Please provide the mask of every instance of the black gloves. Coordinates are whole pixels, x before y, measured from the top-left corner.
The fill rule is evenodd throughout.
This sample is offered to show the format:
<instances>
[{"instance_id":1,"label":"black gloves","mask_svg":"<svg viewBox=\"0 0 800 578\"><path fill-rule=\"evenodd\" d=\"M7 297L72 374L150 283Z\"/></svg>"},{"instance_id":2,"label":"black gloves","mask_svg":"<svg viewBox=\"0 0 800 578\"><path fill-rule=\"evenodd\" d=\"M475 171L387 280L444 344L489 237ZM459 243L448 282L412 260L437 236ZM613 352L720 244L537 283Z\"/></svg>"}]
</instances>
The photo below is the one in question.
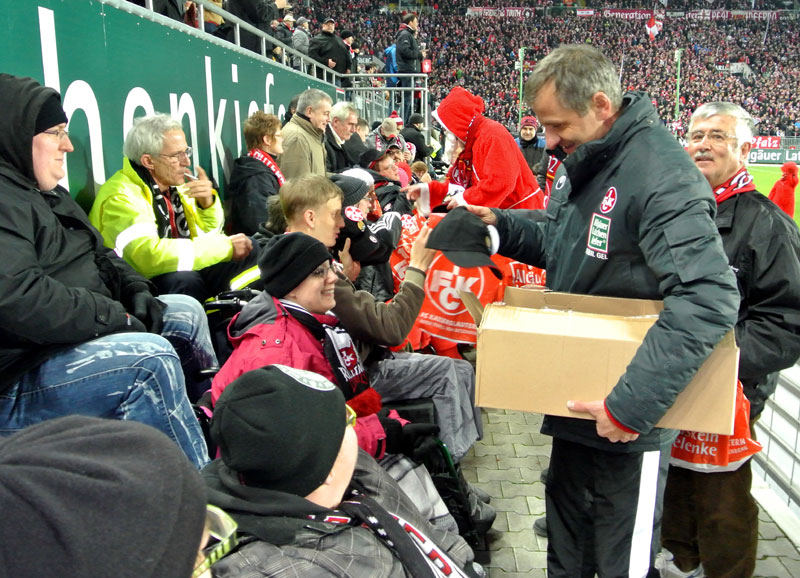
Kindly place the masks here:
<instances>
[{"instance_id":1,"label":"black gloves","mask_svg":"<svg viewBox=\"0 0 800 578\"><path fill-rule=\"evenodd\" d=\"M167 306L160 301L148 291L140 291L133 294L131 301L131 309L129 313L144 325L149 333L160 334L163 327L163 314Z\"/></svg>"},{"instance_id":2,"label":"black gloves","mask_svg":"<svg viewBox=\"0 0 800 578\"><path fill-rule=\"evenodd\" d=\"M431 436L435 436L439 431L438 425L429 423L423 423L417 424L409 423L404 426L397 420L388 417L389 410L385 409L378 413L378 417L386 435L386 453L390 453L395 454L400 453L413 458L415 450L423 441Z\"/></svg>"}]
</instances>

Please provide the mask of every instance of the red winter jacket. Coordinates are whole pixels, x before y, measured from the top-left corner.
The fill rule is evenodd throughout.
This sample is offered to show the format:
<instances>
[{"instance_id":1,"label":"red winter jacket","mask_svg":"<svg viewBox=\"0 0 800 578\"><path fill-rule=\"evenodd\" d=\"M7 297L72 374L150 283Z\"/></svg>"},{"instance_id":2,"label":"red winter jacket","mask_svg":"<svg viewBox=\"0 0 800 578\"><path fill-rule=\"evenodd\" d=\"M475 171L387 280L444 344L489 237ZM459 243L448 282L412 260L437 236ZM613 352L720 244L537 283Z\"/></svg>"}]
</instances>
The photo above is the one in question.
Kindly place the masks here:
<instances>
[{"instance_id":1,"label":"red winter jacket","mask_svg":"<svg viewBox=\"0 0 800 578\"><path fill-rule=\"evenodd\" d=\"M792 218L794 218L795 200L795 190L798 183L798 167L796 163L792 162L783 163L782 170L782 176L774 185L769 195L770 199Z\"/></svg>"},{"instance_id":2,"label":"red winter jacket","mask_svg":"<svg viewBox=\"0 0 800 578\"><path fill-rule=\"evenodd\" d=\"M466 187L463 196L465 203L497 208L543 209L543 193L514 139L507 129L497 122L482 116L485 106L481 98L473 95L461 87L456 87L443 100L434 113L441 124L467 145L448 171L447 181ZM447 193L448 182L430 182L429 187L431 207L441 204Z\"/></svg>"},{"instance_id":3,"label":"red winter jacket","mask_svg":"<svg viewBox=\"0 0 800 578\"><path fill-rule=\"evenodd\" d=\"M243 310L233 318L228 328L228 336L235 350L214 378L212 384L212 400L214 404L226 386L244 373L267 365L280 364L314 372L336 384L333 371L323 352L321 343L275 299L264 292L247 304ZM359 415L355 429L360 447L376 458L382 457L386 434L375 413L368 415Z\"/></svg>"}]
</instances>

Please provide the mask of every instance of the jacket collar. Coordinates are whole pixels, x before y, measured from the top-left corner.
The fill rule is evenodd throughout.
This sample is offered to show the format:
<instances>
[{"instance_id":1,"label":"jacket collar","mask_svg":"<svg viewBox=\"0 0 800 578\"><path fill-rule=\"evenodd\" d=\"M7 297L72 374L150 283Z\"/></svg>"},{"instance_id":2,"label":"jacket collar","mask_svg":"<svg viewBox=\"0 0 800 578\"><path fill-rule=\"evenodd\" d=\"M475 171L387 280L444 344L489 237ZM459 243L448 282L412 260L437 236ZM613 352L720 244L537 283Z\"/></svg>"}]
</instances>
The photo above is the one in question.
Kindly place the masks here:
<instances>
[{"instance_id":1,"label":"jacket collar","mask_svg":"<svg viewBox=\"0 0 800 578\"><path fill-rule=\"evenodd\" d=\"M313 126L308 118L301 113L295 113L292 117L289 122L295 124L303 130L321 141L324 137L324 132Z\"/></svg>"}]
</instances>

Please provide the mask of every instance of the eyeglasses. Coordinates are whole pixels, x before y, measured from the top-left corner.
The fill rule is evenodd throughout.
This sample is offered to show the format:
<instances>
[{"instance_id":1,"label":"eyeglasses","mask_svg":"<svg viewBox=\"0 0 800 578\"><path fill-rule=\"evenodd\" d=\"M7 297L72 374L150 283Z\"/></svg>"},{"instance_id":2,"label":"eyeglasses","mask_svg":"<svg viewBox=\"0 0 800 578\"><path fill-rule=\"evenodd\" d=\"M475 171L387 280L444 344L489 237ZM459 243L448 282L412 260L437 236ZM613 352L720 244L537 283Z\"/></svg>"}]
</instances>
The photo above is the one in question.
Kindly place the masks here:
<instances>
[{"instance_id":1,"label":"eyeglasses","mask_svg":"<svg viewBox=\"0 0 800 578\"><path fill-rule=\"evenodd\" d=\"M322 265L310 273L310 276L323 279L327 277L328 273L333 270L332 266L329 263Z\"/></svg>"},{"instance_id":2,"label":"eyeglasses","mask_svg":"<svg viewBox=\"0 0 800 578\"><path fill-rule=\"evenodd\" d=\"M714 131L705 132L699 131L694 131L689 134L689 141L694 144L699 144L706 138L713 145L721 145L731 140L736 140L737 137L723 132L714 130Z\"/></svg>"},{"instance_id":3,"label":"eyeglasses","mask_svg":"<svg viewBox=\"0 0 800 578\"><path fill-rule=\"evenodd\" d=\"M178 161L178 162L184 158L188 160L190 159L192 152L192 147L187 147L184 151L180 151L176 153L168 155L159 153L157 156L160 156L168 158L172 161Z\"/></svg>"},{"instance_id":4,"label":"eyeglasses","mask_svg":"<svg viewBox=\"0 0 800 578\"><path fill-rule=\"evenodd\" d=\"M346 426L354 427L356 424L357 415L355 411L350 406L346 404L345 406L346 410Z\"/></svg>"},{"instance_id":5,"label":"eyeglasses","mask_svg":"<svg viewBox=\"0 0 800 578\"><path fill-rule=\"evenodd\" d=\"M230 516L221 509L215 506L207 504L206 520L209 528L209 532L212 537L217 540L216 544L203 550L204 559L194 570L192 574L192 578L197 578L231 551L237 543L236 532L238 525Z\"/></svg>"},{"instance_id":6,"label":"eyeglasses","mask_svg":"<svg viewBox=\"0 0 800 578\"><path fill-rule=\"evenodd\" d=\"M59 129L53 129L49 130L41 131L45 134L56 136L60 141L62 141L68 138L69 134L67 130Z\"/></svg>"}]
</instances>

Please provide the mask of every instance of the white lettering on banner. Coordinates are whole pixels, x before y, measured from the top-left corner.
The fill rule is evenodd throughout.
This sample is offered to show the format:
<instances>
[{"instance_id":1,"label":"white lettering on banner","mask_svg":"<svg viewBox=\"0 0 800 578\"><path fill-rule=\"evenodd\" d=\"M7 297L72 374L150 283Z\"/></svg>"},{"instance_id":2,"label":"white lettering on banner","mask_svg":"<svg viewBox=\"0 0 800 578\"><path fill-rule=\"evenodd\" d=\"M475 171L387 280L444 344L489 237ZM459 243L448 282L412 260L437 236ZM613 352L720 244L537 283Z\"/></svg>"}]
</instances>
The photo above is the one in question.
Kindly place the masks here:
<instances>
[{"instance_id":1,"label":"white lettering on banner","mask_svg":"<svg viewBox=\"0 0 800 578\"><path fill-rule=\"evenodd\" d=\"M776 136L758 136L752 138L751 143L752 147L758 149L777 149L781 148L781 138Z\"/></svg>"},{"instance_id":2,"label":"white lettering on banner","mask_svg":"<svg viewBox=\"0 0 800 578\"><path fill-rule=\"evenodd\" d=\"M177 93L170 93L170 112L171 116L181 122L184 116L188 117L190 129L188 137L190 140L189 145L193 148L192 161L192 165L196 166L198 162L199 146L194 143L198 143L198 137L196 113L195 106L192 97L189 93L182 93L179 100Z\"/></svg>"},{"instance_id":3,"label":"white lettering on banner","mask_svg":"<svg viewBox=\"0 0 800 578\"><path fill-rule=\"evenodd\" d=\"M430 282L426 281L426 289L429 297L434 306L443 314L447 316L453 316L467 311L459 295L459 291L470 291L480 297L484 290L483 269L475 269L479 277L470 277L459 274L461 270L458 266L453 265L451 270L434 268L439 259L445 259L443 255L438 255L434 260L429 271Z\"/></svg>"},{"instance_id":4,"label":"white lettering on banner","mask_svg":"<svg viewBox=\"0 0 800 578\"><path fill-rule=\"evenodd\" d=\"M786 154L785 161L788 162L800 162L800 150L785 150Z\"/></svg>"},{"instance_id":5,"label":"white lettering on banner","mask_svg":"<svg viewBox=\"0 0 800 578\"><path fill-rule=\"evenodd\" d=\"M98 103L91 86L83 80L75 80L69 85L62 98L64 111L71 122L77 110L83 110L86 117L89 135L93 177L95 194L105 180L102 127ZM67 176L65 171L64 183L66 183Z\"/></svg>"},{"instance_id":6,"label":"white lettering on banner","mask_svg":"<svg viewBox=\"0 0 800 578\"><path fill-rule=\"evenodd\" d=\"M750 151L748 158L750 162L761 162L765 161L770 162L781 162L781 150L776 151L765 149L756 149Z\"/></svg>"},{"instance_id":7,"label":"white lettering on banner","mask_svg":"<svg viewBox=\"0 0 800 578\"><path fill-rule=\"evenodd\" d=\"M240 104L238 100L234 102L234 120L236 128L242 126L240 114ZM241 155L242 151L242 130L236 130L237 157ZM231 64L231 79L233 84L238 84L238 68L236 64Z\"/></svg>"},{"instance_id":8,"label":"white lettering on banner","mask_svg":"<svg viewBox=\"0 0 800 578\"><path fill-rule=\"evenodd\" d=\"M221 181L217 168L217 163L218 157L221 161L223 166L223 172L227 182L229 175L229 167L221 137L227 100L225 99L220 99L216 122L214 118L213 97L213 86L211 74L211 58L206 55L205 60L206 85L208 112L209 142L211 157L213 176L217 182Z\"/></svg>"}]
</instances>

